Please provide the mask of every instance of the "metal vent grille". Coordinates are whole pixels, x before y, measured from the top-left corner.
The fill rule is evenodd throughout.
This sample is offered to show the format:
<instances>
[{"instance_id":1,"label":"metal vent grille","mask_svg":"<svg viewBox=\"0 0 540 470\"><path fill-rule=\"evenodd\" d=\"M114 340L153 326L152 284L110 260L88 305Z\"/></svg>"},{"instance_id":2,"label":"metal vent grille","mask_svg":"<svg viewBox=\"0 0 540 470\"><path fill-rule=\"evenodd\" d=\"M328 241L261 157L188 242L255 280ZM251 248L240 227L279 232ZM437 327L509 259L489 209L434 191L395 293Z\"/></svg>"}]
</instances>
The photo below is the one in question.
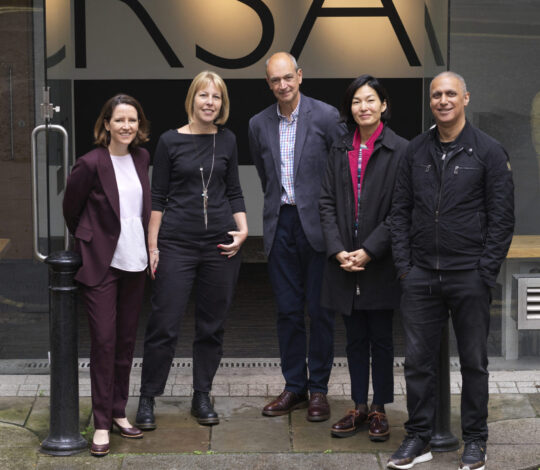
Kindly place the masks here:
<instances>
[{"instance_id":1,"label":"metal vent grille","mask_svg":"<svg viewBox=\"0 0 540 470\"><path fill-rule=\"evenodd\" d=\"M533 330L540 329L540 277L520 277L518 280L518 329L523 330Z\"/></svg>"},{"instance_id":2,"label":"metal vent grille","mask_svg":"<svg viewBox=\"0 0 540 470\"><path fill-rule=\"evenodd\" d=\"M10 359L8 360L0 360L0 374L33 374L37 375L50 373L50 367L49 362L45 359ZM257 369L269 370L274 369L280 370L280 363L279 358L223 358L219 367L225 370L248 369L253 369L255 374L263 371ZM192 358L175 358L171 366L172 370L192 369ZM347 359L343 357L336 357L333 364L333 368L342 370L348 368ZM90 366L90 362L88 358L79 358L78 365L80 372L87 371ZM404 367L404 357L394 357L394 367L400 369ZM134 370L142 370L142 358L134 358L132 366ZM450 360L450 365L454 370L459 368L459 360L453 356Z\"/></svg>"}]
</instances>

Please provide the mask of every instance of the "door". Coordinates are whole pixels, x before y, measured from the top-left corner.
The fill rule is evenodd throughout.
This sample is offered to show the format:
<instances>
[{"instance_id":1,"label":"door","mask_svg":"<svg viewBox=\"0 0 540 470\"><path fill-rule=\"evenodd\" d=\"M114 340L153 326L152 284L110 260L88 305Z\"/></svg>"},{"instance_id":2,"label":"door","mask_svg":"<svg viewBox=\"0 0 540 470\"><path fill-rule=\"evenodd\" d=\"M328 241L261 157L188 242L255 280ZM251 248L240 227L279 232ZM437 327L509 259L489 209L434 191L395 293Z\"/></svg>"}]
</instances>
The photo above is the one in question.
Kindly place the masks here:
<instances>
[{"instance_id":1,"label":"door","mask_svg":"<svg viewBox=\"0 0 540 470\"><path fill-rule=\"evenodd\" d=\"M8 0L3 2L0 11L0 129L0 232L0 317L2 325L0 332L0 359L47 358L48 347L48 319L48 283L47 268L41 261L49 254L66 246L65 231L61 210L61 204L69 152L66 113L57 109L55 100L57 85L51 90L47 78L47 68L57 59L47 48L47 26L51 26L51 16L47 25L47 8L52 2L43 0Z\"/></svg>"}]
</instances>

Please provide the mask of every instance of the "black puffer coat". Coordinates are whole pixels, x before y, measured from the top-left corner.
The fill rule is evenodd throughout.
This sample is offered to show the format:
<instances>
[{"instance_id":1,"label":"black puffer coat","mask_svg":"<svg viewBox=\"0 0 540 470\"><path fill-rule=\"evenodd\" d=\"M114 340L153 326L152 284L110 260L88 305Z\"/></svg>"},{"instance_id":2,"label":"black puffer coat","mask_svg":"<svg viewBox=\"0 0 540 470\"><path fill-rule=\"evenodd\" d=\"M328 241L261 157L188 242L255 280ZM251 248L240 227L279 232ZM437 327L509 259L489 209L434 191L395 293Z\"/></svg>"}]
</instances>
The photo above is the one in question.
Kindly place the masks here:
<instances>
[{"instance_id":1,"label":"black puffer coat","mask_svg":"<svg viewBox=\"0 0 540 470\"><path fill-rule=\"evenodd\" d=\"M442 150L439 146L436 127L422 134L410 142L397 179L392 212L392 232L393 252L398 275L405 275L414 264L425 269L444 270L478 269L480 275L486 284L493 287L501 265L504 260L511 242L514 225L514 206L512 173L506 151L497 141L467 122L464 128L445 158L440 172Z\"/></svg>"},{"instance_id":2,"label":"black puffer coat","mask_svg":"<svg viewBox=\"0 0 540 470\"><path fill-rule=\"evenodd\" d=\"M329 156L326 173L323 182L320 201L321 224L326 243L327 261L324 276L322 295L322 306L342 314L351 315L357 285L361 291L356 306L361 309L391 309L399 306L400 291L393 265L388 217L390 212L395 179L400 160L405 151L407 141L397 135L386 125L375 143L374 150L366 166L360 198L359 229L358 241L355 245L353 234L355 217L354 196L348 156L348 152L353 149L352 145L354 132L350 132L334 143ZM366 266L365 271L355 273L347 272L340 267L335 255L341 251L352 251L361 247L373 258Z\"/></svg>"}]
</instances>

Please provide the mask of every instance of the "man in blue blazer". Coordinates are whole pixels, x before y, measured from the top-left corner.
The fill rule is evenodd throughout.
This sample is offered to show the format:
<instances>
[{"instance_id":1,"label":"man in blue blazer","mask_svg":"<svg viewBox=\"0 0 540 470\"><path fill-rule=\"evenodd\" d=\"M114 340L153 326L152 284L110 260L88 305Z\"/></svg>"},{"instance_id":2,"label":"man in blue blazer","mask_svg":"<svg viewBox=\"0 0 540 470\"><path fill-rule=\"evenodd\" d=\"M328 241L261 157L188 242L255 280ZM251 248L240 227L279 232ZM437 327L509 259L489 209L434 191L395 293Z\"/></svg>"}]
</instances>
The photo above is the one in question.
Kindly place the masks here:
<instances>
[{"instance_id":1,"label":"man in blue blazer","mask_svg":"<svg viewBox=\"0 0 540 470\"><path fill-rule=\"evenodd\" d=\"M264 407L263 416L284 415L295 409L309 405L307 419L311 421L323 421L329 418L330 410L326 397L333 358L334 314L320 306L320 294L325 258L325 250L318 205L321 182L326 166L327 157L333 141L345 131L339 123L339 113L334 107L301 94L299 88L302 81L302 71L291 54L280 52L270 57L266 64L266 79L277 100L277 104L272 105L253 117L249 124L250 151L261 181L264 194L263 226L265 251L268 257L269 274L276 299L278 313L277 324L282 370L286 382L285 389L279 397ZM310 322L309 347L307 343L304 315L306 304Z\"/></svg>"}]
</instances>

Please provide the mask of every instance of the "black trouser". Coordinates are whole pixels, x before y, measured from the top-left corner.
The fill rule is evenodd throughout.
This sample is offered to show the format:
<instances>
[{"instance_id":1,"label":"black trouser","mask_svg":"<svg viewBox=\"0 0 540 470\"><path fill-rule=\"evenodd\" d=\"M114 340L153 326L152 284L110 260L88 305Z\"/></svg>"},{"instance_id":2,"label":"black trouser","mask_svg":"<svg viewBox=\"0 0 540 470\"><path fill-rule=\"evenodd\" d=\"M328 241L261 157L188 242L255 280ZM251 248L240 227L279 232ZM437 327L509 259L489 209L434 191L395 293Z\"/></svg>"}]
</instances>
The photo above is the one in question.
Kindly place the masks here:
<instances>
[{"instance_id":1,"label":"black trouser","mask_svg":"<svg viewBox=\"0 0 540 470\"><path fill-rule=\"evenodd\" d=\"M371 362L373 393L373 403L379 405L393 402L393 349L392 322L393 310L353 310L350 315L342 315L346 327L347 341L346 351L351 382L351 395L355 404L367 403L368 390L369 386L370 358Z\"/></svg>"},{"instance_id":2,"label":"black trouser","mask_svg":"<svg viewBox=\"0 0 540 470\"><path fill-rule=\"evenodd\" d=\"M162 395L174 355L181 320L185 311L192 287L195 282L195 339L193 345L193 387L195 391L209 392L223 353L222 348L225 321L232 300L241 262L240 253L228 259L217 247L217 243L231 243L226 238L216 240L188 240L176 241L159 239L158 243L160 254L152 296L152 310L146 329L140 395L151 396Z\"/></svg>"},{"instance_id":3,"label":"black trouser","mask_svg":"<svg viewBox=\"0 0 540 470\"><path fill-rule=\"evenodd\" d=\"M405 335L405 373L407 392L407 403L409 418L405 425L408 433L418 435L425 440L430 440L435 408L435 388L441 332L447 321L449 310L456 335L461 366L462 382L461 411L462 437L466 443L477 439L487 440L488 434L487 422L488 402L487 340L489 329L490 314L489 310L490 298L490 289L481 279L477 270L439 271L422 269L414 266L402 283L403 295L401 305Z\"/></svg>"},{"instance_id":4,"label":"black trouser","mask_svg":"<svg viewBox=\"0 0 540 470\"><path fill-rule=\"evenodd\" d=\"M329 379L333 362L334 313L322 307L320 301L320 294L325 261L325 254L315 251L309 243L302 228L298 212L296 207L286 205L281 207L275 238L268 260L268 268L270 280L276 299L278 313L277 326L282 372L285 379L285 389L294 393L317 392L327 393ZM310 319L309 344L305 324L305 309Z\"/></svg>"}]
</instances>

